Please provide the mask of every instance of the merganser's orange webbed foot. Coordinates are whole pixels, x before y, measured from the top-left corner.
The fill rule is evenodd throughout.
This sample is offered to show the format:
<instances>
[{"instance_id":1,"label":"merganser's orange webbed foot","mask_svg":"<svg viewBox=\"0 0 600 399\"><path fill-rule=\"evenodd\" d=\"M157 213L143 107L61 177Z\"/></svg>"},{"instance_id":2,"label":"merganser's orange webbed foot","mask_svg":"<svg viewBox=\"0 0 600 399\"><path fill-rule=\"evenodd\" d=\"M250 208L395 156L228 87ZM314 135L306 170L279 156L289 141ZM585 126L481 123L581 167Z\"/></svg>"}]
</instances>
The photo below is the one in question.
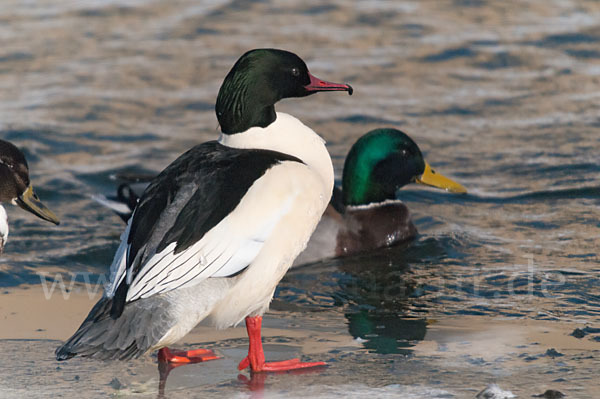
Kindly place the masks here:
<instances>
[{"instance_id":1,"label":"merganser's orange webbed foot","mask_svg":"<svg viewBox=\"0 0 600 399\"><path fill-rule=\"evenodd\" d=\"M240 371L250 366L251 372L274 372L294 370L316 367L322 367L327 365L323 362L302 362L297 358L289 360L274 362L265 362L265 359L262 345L261 332L262 316L246 317L245 321L249 338L249 349L248 356L241 361L238 367Z\"/></svg>"},{"instance_id":2,"label":"merganser's orange webbed foot","mask_svg":"<svg viewBox=\"0 0 600 399\"><path fill-rule=\"evenodd\" d=\"M252 372L271 372L288 371L309 368L328 366L325 362L301 362L298 358L288 360L275 362L264 362L261 366L260 364L255 367L251 367ZM237 369L242 370L252 365L247 356L239 365Z\"/></svg>"},{"instance_id":3,"label":"merganser's orange webbed foot","mask_svg":"<svg viewBox=\"0 0 600 399\"><path fill-rule=\"evenodd\" d=\"M221 358L211 350L205 349L190 350L186 351L174 350L164 347L158 351L159 388L159 396L160 398L164 397L164 391L166 386L166 382L170 372L175 368L189 364L198 363Z\"/></svg>"},{"instance_id":4,"label":"merganser's orange webbed foot","mask_svg":"<svg viewBox=\"0 0 600 399\"><path fill-rule=\"evenodd\" d=\"M158 355L158 361L165 363L173 363L178 365L196 363L219 359L219 357L212 350L206 349L200 349L184 351L172 350L166 347L159 350Z\"/></svg>"}]
</instances>

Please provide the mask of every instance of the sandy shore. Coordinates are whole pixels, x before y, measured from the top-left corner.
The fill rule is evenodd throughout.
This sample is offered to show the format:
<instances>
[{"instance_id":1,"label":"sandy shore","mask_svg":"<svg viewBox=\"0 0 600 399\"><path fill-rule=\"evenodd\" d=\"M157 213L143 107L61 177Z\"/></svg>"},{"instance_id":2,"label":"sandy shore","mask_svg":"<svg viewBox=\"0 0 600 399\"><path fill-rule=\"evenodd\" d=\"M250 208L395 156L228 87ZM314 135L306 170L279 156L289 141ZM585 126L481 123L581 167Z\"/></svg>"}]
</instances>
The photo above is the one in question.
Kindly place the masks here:
<instances>
[{"instance_id":1,"label":"sandy shore","mask_svg":"<svg viewBox=\"0 0 600 399\"><path fill-rule=\"evenodd\" d=\"M497 382L514 393L540 393L550 388L569 391L573 397L589 398L600 385L591 382L598 368L599 343L592 339L578 339L572 335L573 329L585 326L569 323L469 316L429 320L425 340L413 342L412 355L405 359L369 353L344 327L345 321L341 315L329 314L326 322L313 315L299 312L270 312L265 318L264 340L268 358L276 360L297 356L327 361L331 367L307 376L269 376L257 381L237 372L236 364L245 354L247 342L245 328L239 327L217 332L214 328L199 326L180 343L180 347L199 346L213 348L223 358L216 361L177 369L172 372L166 385L166 394L175 393L180 397L193 397L200 389L208 396L256 397L256 389L268 397L302 397L305 390L310 390L315 397L334 397L354 392L372 393L379 398L401 394L407 397L435 397L451 393L457 397L472 397L488 383ZM69 396L83 387L83 397L99 397L109 394L155 397L159 383L155 357L150 356L131 362L102 362L77 358L59 364L53 358L54 348L74 332L98 296L88 295L83 285L78 285L64 298L59 289L50 296L41 285L6 289L0 296L0 342L12 365L9 375L0 371L0 397L18 397L25 392L33 397L61 394ZM461 374L462 383L451 380L454 373ZM400 376L390 372L389 367L402 369ZM443 390L431 384L433 374ZM48 379L59 381L51 388L47 387ZM573 385L574 377L586 382ZM566 385L562 374L570 376ZM569 364L576 359L577 369ZM465 386L465 378L473 382Z\"/></svg>"},{"instance_id":2,"label":"sandy shore","mask_svg":"<svg viewBox=\"0 0 600 399\"><path fill-rule=\"evenodd\" d=\"M52 291L49 282L47 287L35 285L6 289L0 295L0 317L2 321L0 329L0 340L64 340L74 333L100 296L100 290L95 287L88 291L84 285L75 285L70 292L61 291L58 287ZM223 340L240 339L246 338L246 331L244 325L219 331L212 327L199 325L184 340L182 344L192 342L211 342ZM339 332L328 332L319 326L318 331L320 344L309 342L302 346L303 352L312 353L323 352L341 345L353 345L359 348L360 344L354 341L350 335L340 336ZM276 312L264 322L263 336L286 336L292 339L305 339L317 333L317 331L311 331L310 323L304 323L303 330L296 330L285 328L286 323L279 323Z\"/></svg>"},{"instance_id":3,"label":"sandy shore","mask_svg":"<svg viewBox=\"0 0 600 399\"><path fill-rule=\"evenodd\" d=\"M0 295L0 319L2 323L0 330L0 339L44 339L59 340L67 338L79 325L100 295L96 294L92 298L79 287L75 290L67 294L67 299L58 290L47 297L41 285L6 289Z\"/></svg>"}]
</instances>

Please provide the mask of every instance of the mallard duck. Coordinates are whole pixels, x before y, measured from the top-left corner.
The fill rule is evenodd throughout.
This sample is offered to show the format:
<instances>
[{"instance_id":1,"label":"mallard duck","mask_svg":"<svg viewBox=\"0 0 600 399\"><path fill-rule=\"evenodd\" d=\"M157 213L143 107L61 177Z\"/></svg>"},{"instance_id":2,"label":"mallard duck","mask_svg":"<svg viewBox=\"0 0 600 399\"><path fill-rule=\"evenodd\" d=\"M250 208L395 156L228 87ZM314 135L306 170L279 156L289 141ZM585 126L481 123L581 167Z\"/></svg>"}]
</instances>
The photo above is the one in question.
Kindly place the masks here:
<instances>
[{"instance_id":1,"label":"mallard duck","mask_svg":"<svg viewBox=\"0 0 600 399\"><path fill-rule=\"evenodd\" d=\"M357 140L350 150L344 164L341 188L335 187L332 199L310 240L307 247L296 260L294 264L304 264L328 258L350 255L395 245L413 239L417 234L417 230L413 223L407 206L401 201L396 199L397 191L406 184L415 183L435 187L454 193L467 193L466 189L461 185L435 171L424 159L418 146L408 135L399 130L391 128L381 128L370 131Z\"/></svg>"}]
</instances>

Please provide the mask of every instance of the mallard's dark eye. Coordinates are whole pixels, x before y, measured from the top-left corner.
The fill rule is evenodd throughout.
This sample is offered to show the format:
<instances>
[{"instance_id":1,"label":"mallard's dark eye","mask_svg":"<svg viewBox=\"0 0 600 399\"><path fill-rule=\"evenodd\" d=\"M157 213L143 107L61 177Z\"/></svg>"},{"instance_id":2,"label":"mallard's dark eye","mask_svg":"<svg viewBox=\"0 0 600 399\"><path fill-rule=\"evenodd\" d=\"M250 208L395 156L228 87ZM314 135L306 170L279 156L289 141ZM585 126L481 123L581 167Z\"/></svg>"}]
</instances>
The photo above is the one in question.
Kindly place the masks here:
<instances>
[{"instance_id":1,"label":"mallard's dark eye","mask_svg":"<svg viewBox=\"0 0 600 399\"><path fill-rule=\"evenodd\" d=\"M291 72L294 77L298 77L300 74L299 69L297 68L292 68Z\"/></svg>"}]
</instances>

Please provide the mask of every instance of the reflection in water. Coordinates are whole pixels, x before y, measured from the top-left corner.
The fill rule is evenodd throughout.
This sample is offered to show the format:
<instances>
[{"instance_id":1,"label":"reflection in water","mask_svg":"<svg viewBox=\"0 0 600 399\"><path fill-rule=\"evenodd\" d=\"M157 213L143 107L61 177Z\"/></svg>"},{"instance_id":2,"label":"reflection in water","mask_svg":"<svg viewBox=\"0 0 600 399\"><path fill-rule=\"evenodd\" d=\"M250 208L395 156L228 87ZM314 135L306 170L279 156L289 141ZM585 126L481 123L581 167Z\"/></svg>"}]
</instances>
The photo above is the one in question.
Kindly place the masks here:
<instances>
[{"instance_id":1,"label":"reflection in water","mask_svg":"<svg viewBox=\"0 0 600 399\"><path fill-rule=\"evenodd\" d=\"M282 375L302 375L319 374L323 372L324 367L314 367L316 368L311 368L274 372L249 372L249 377L244 374L238 374L237 381L245 387L250 393L250 398L257 399L261 399L264 397L266 384L269 376ZM165 395L167 384L167 380L172 370L181 366L185 366L187 364L176 364L158 360L158 368L159 378L157 399L164 399L169 397ZM170 390L176 390L173 386Z\"/></svg>"},{"instance_id":2,"label":"reflection in water","mask_svg":"<svg viewBox=\"0 0 600 399\"><path fill-rule=\"evenodd\" d=\"M377 353L388 354L394 353L409 354L413 344L409 341L422 340L425 336L427 323L425 319L420 318L406 317L418 284L410 272L410 266L406 259L411 257L407 251L408 245L403 245L389 250L387 265L372 255L366 254L360 257L340 259L337 267L351 278L340 280L340 291L333 293L335 297L350 305L346 307L345 316L348 322L349 333L355 338L362 340L364 347ZM397 254L393 258L389 257L392 253Z\"/></svg>"},{"instance_id":3,"label":"reflection in water","mask_svg":"<svg viewBox=\"0 0 600 399\"><path fill-rule=\"evenodd\" d=\"M323 369L322 367L314 368L300 369L277 372L262 372L258 373L250 372L250 378L243 374L239 374L237 378L251 393L250 398L255 399L261 399L265 397L265 393L266 383L270 375L280 375L284 374L289 375L306 375L322 373Z\"/></svg>"},{"instance_id":4,"label":"reflection in water","mask_svg":"<svg viewBox=\"0 0 600 399\"><path fill-rule=\"evenodd\" d=\"M403 245L397 247L362 255L329 260L293 268L284 279L276 295L279 301L275 302L271 308L283 310L307 311L324 306L331 306L338 311L342 311L347 321L350 335L362 342L364 347L376 353L389 354L409 354L414 341L424 340L427 324L426 319L415 315L411 311L420 282L416 280L408 262L419 256L420 251L409 250L411 246ZM438 255L436 251L427 251L430 257ZM289 303L299 305L295 308L290 307Z\"/></svg>"},{"instance_id":5,"label":"reflection in water","mask_svg":"<svg viewBox=\"0 0 600 399\"><path fill-rule=\"evenodd\" d=\"M364 347L377 353L386 354L398 354L409 355L411 352L410 348L414 346L414 341L419 341L425 338L427 323L426 319L415 319L403 318L399 314L362 311L355 313L346 313L346 317L349 324L349 332L355 338L360 338L363 342Z\"/></svg>"},{"instance_id":6,"label":"reflection in water","mask_svg":"<svg viewBox=\"0 0 600 399\"><path fill-rule=\"evenodd\" d=\"M183 364L174 364L174 363L158 361L159 382L158 387L158 393L157 398L165 398L165 393L166 383L171 370L180 366L183 366Z\"/></svg>"},{"instance_id":7,"label":"reflection in water","mask_svg":"<svg viewBox=\"0 0 600 399\"><path fill-rule=\"evenodd\" d=\"M248 390L252 393L250 397L254 399L262 399L264 396L265 383L268 377L268 373L254 373L250 372L250 378L242 374L238 374L238 380L246 386Z\"/></svg>"}]
</instances>

